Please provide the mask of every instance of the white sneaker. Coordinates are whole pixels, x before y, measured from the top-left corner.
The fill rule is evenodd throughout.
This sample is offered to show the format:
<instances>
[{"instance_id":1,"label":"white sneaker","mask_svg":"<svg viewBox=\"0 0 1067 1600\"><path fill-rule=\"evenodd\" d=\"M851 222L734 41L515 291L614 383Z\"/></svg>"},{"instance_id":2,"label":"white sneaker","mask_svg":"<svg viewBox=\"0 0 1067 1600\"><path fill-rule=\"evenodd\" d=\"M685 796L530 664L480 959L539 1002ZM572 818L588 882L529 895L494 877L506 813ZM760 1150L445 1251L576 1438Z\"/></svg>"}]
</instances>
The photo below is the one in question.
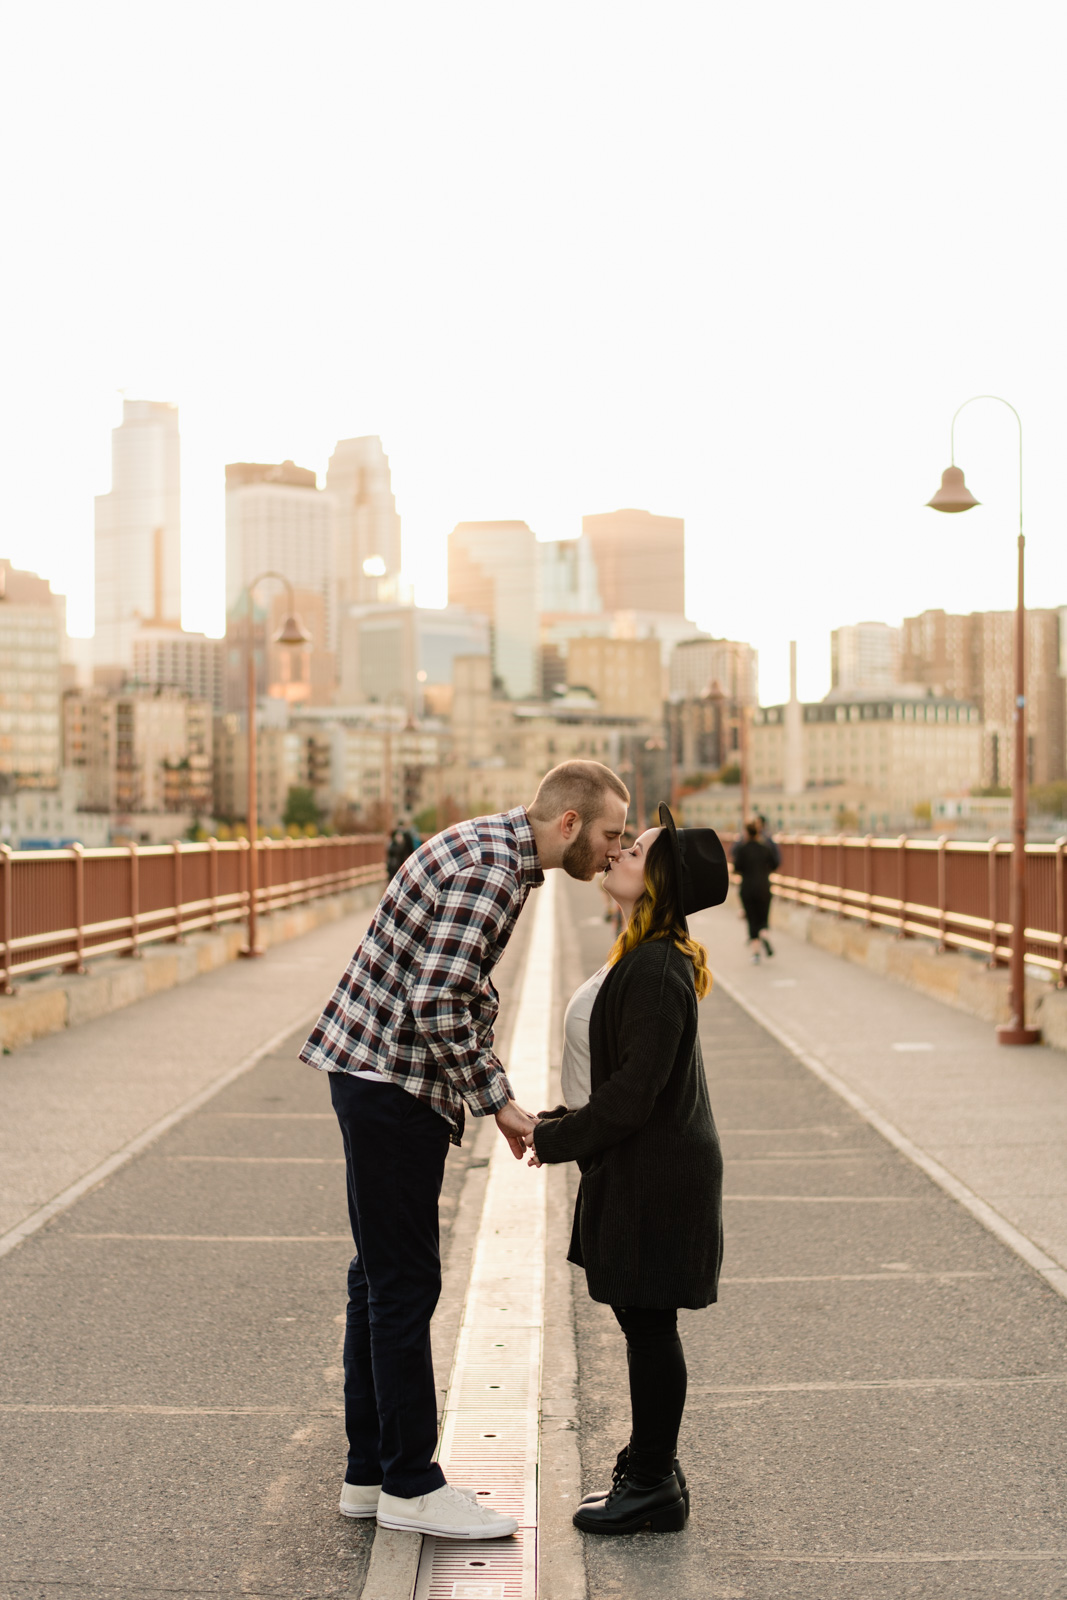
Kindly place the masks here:
<instances>
[{"instance_id":1,"label":"white sneaker","mask_svg":"<svg viewBox=\"0 0 1067 1600\"><path fill-rule=\"evenodd\" d=\"M382 1485L354 1485L346 1483L342 1484L339 1510L342 1515L352 1518L370 1518L376 1516ZM477 1492L471 1489L458 1489L458 1492L477 1504Z\"/></svg>"},{"instance_id":2,"label":"white sneaker","mask_svg":"<svg viewBox=\"0 0 1067 1600\"><path fill-rule=\"evenodd\" d=\"M342 1515L352 1518L370 1518L376 1515L381 1489L381 1485L353 1485L346 1482L342 1484L339 1510Z\"/></svg>"},{"instance_id":3,"label":"white sneaker","mask_svg":"<svg viewBox=\"0 0 1067 1600\"><path fill-rule=\"evenodd\" d=\"M377 1505L377 1521L379 1526L395 1529L414 1531L433 1536L461 1540L478 1540L510 1536L517 1532L518 1524L515 1519L503 1516L473 1501L462 1491L446 1484L428 1494L410 1499L381 1494Z\"/></svg>"}]
</instances>

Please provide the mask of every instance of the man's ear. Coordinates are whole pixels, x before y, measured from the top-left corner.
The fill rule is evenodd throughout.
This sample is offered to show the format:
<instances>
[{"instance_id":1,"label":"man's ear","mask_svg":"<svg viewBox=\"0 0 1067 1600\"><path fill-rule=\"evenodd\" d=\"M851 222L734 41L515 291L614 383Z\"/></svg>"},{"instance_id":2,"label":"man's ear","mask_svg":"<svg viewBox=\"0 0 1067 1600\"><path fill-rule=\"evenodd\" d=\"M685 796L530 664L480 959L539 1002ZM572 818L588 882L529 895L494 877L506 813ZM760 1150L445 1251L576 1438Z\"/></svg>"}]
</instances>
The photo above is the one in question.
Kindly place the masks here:
<instances>
[{"instance_id":1,"label":"man's ear","mask_svg":"<svg viewBox=\"0 0 1067 1600\"><path fill-rule=\"evenodd\" d=\"M559 824L562 837L569 842L577 836L581 829L582 823L580 814L573 809L564 812L561 816Z\"/></svg>"}]
</instances>

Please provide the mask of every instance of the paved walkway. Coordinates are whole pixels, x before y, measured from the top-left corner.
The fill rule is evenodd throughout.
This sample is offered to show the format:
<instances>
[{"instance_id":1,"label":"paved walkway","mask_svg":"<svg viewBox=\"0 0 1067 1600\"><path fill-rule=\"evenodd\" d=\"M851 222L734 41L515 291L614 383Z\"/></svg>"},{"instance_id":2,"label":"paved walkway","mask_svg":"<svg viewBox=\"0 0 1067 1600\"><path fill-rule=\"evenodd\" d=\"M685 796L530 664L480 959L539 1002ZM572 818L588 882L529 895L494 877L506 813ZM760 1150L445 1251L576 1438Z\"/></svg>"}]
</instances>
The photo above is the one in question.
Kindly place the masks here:
<instances>
[{"instance_id":1,"label":"paved walkway","mask_svg":"<svg viewBox=\"0 0 1067 1600\"><path fill-rule=\"evenodd\" d=\"M59 1034L47 1036L0 1060L0 1239L149 1129L240 1065L272 1039L295 1030L317 1013L369 920L367 911L323 927L252 961L236 962L182 986Z\"/></svg>"},{"instance_id":2,"label":"paved walkway","mask_svg":"<svg viewBox=\"0 0 1067 1600\"><path fill-rule=\"evenodd\" d=\"M578 1541L551 1581L551 1595L581 1597L582 1558L589 1600L746 1600L1067 1596L1067 1300L855 1110L856 1097L1062 1263L1064 1068L1057 1053L998 1050L981 1024L782 936L773 963L749 967L732 911L697 919L720 981L700 1011L709 1079L727 1158L727 1259L720 1305L682 1316L692 1382L681 1452L693 1487L694 1514L685 1535ZM8 1229L150 1134L147 1144L0 1260L0 1498L7 1514L0 1543L0 1596L14 1600L142 1600L163 1595L308 1597L361 1594L374 1529L340 1521L334 1508L341 1471L340 1342L348 1242L339 1143L323 1079L294 1062L306 1021L328 992L360 929L358 918L35 1046L0 1062L0 1119ZM577 1413L583 1489L602 1481L628 1426L622 1341L610 1312L587 1299L583 1275L569 1268L580 1376ZM452 1277L435 1337L443 1352L455 1329L487 1171L483 1138L449 1157L442 1212ZM602 962L609 938L599 890L560 880L558 1000ZM505 1040L530 927L524 918L499 974ZM569 1329L551 1330L546 1370L569 1350ZM563 1430L543 1443L542 1465L567 1460ZM549 1249L563 1255L567 1207L557 1206ZM561 1507L579 1484L553 1483Z\"/></svg>"},{"instance_id":3,"label":"paved walkway","mask_svg":"<svg viewBox=\"0 0 1067 1600\"><path fill-rule=\"evenodd\" d=\"M726 1255L720 1303L704 1312L681 1314L691 1382L680 1452L692 1486L693 1516L685 1534L584 1541L589 1594L597 1600L781 1600L785 1595L823 1600L1067 1595L1067 1301L899 1151L725 991L724 976L747 999L751 994L812 1051L818 1049L915 1138L962 1162L969 1150L996 1177L987 1149L1005 1126L1047 1148L1037 1112L1044 1093L1052 1120L1064 1102L1058 1057L986 1050L981 1024L784 938L773 964L745 965L742 924L724 911L694 920L721 980L701 1008L703 1048L726 1157ZM629 1428L622 1340L609 1310L590 1302L574 1272L580 1380L579 1428L584 1490L603 1480ZM595 893L571 884L572 984L599 965L608 942ZM893 1051L894 1043L935 1044L932 1051Z\"/></svg>"},{"instance_id":4,"label":"paved walkway","mask_svg":"<svg viewBox=\"0 0 1067 1600\"><path fill-rule=\"evenodd\" d=\"M1058 1284L1067 1294L1067 1052L1042 1047L1010 1048L996 1044L992 1026L862 969L777 930L771 934L775 957L753 966L744 945L744 926L731 909L693 919L695 931L707 942L714 970L741 1002L848 1085L914 1143L1050 1257L1062 1271Z\"/></svg>"},{"instance_id":5,"label":"paved walkway","mask_svg":"<svg viewBox=\"0 0 1067 1600\"><path fill-rule=\"evenodd\" d=\"M52 1036L1 1062L0 1083L8 1220L24 1216L164 1119L180 1114L160 1135L0 1259L0 1596L8 1600L154 1600L161 1595L307 1597L359 1595L374 1539L374 1524L346 1522L335 1510L344 1464L341 1355L349 1239L341 1146L325 1077L296 1062L307 1020L329 993L366 919L354 918L63 1035ZM445 1249L466 1183L484 1186L484 1166L470 1141L447 1162L441 1214ZM526 943L521 930L498 975L505 1016ZM445 1299L444 1319L458 1320L458 1306Z\"/></svg>"}]
</instances>

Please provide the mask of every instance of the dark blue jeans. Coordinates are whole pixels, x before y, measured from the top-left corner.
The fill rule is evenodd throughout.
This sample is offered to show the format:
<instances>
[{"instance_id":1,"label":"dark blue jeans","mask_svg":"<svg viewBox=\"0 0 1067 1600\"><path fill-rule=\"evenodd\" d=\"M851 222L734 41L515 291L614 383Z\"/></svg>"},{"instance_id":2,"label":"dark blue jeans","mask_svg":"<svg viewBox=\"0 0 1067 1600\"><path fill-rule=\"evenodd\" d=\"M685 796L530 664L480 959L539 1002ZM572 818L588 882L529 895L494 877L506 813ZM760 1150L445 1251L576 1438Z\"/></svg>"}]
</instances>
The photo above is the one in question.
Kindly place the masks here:
<instances>
[{"instance_id":1,"label":"dark blue jeans","mask_svg":"<svg viewBox=\"0 0 1067 1600\"><path fill-rule=\"evenodd\" d=\"M411 1498L431 1492L446 1481L440 1466L432 1460L437 1441L437 1410L429 1326L441 1289L438 1204L451 1133L446 1121L423 1102L393 1084L363 1080L346 1073L330 1073L330 1087L344 1142L350 1222L357 1252L350 1265L344 1355L346 1428L349 1447L346 1482L368 1485L381 1483L384 1493Z\"/></svg>"}]
</instances>

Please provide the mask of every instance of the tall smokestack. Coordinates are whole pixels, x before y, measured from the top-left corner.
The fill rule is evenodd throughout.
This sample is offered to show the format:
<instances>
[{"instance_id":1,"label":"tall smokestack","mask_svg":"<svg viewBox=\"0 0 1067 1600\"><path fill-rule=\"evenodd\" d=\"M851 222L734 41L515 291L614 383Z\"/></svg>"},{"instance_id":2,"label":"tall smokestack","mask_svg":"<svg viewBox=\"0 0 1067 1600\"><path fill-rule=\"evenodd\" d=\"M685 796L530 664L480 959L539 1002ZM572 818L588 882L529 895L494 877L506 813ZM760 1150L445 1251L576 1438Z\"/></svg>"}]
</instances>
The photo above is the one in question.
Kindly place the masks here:
<instances>
[{"instance_id":1,"label":"tall smokestack","mask_svg":"<svg viewBox=\"0 0 1067 1600\"><path fill-rule=\"evenodd\" d=\"M790 641L790 698L785 710L783 775L784 792L793 795L802 793L805 786L804 775L802 709L798 698L797 685L797 641Z\"/></svg>"}]
</instances>

